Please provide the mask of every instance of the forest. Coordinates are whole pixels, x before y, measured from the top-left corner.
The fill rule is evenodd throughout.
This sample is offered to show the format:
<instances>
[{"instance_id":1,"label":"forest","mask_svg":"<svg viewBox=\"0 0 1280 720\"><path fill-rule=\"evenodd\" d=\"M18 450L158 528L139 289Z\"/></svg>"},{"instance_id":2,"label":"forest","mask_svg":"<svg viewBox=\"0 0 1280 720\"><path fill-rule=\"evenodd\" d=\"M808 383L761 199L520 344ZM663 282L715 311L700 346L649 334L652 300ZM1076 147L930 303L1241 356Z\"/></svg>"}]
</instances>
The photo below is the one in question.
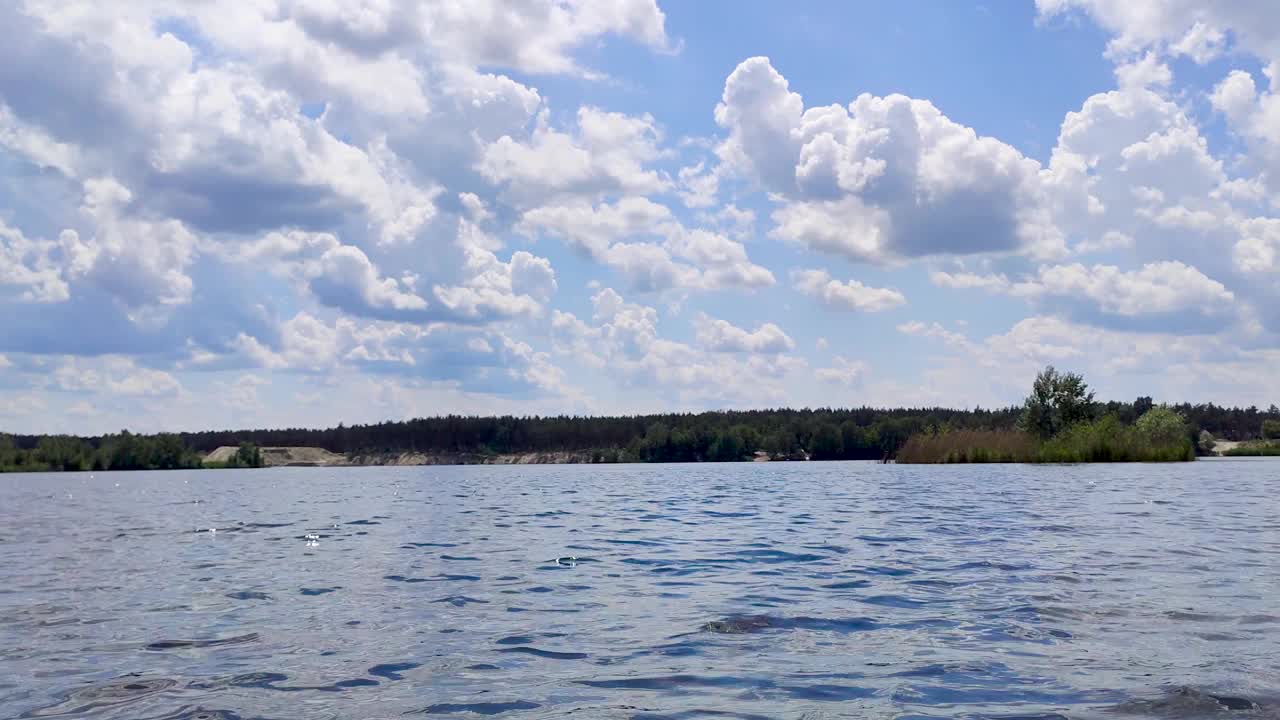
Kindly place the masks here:
<instances>
[{"instance_id":1,"label":"forest","mask_svg":"<svg viewBox=\"0 0 1280 720\"><path fill-rule=\"evenodd\" d=\"M574 416L538 417L479 417L454 415L320 429L305 428L232 430L140 435L127 432L96 437L0 435L0 470L154 469L200 467L200 457L220 446L313 446L339 453L405 452L495 454L566 451L587 452L598 462L738 461L761 449L775 458L807 457L816 460L892 458L912 435L943 433L956 430L1013 430L1024 410L1018 406L999 409L904 408L782 409L602 417ZM1190 434L1205 431L1222 440L1253 440L1280 424L1280 408L1230 408L1209 404L1168 406L1186 420ZM1133 402L1092 402L1090 413L1129 425L1156 406L1151 397L1139 397Z\"/></svg>"}]
</instances>

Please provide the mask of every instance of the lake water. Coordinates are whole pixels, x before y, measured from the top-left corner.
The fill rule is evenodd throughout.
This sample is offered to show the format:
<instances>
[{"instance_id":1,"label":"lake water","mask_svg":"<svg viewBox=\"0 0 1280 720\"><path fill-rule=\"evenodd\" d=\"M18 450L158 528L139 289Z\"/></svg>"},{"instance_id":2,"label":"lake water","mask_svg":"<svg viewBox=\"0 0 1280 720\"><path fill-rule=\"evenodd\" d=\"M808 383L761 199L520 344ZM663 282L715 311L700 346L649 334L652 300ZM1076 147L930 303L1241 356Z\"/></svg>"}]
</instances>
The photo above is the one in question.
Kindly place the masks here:
<instances>
[{"instance_id":1,"label":"lake water","mask_svg":"<svg viewBox=\"0 0 1280 720\"><path fill-rule=\"evenodd\" d=\"M1215 460L1173 465L928 467L840 463L311 469L0 476L0 717L169 718L391 718L413 713L470 718L834 718L1272 715L1280 700L1280 461Z\"/></svg>"}]
</instances>

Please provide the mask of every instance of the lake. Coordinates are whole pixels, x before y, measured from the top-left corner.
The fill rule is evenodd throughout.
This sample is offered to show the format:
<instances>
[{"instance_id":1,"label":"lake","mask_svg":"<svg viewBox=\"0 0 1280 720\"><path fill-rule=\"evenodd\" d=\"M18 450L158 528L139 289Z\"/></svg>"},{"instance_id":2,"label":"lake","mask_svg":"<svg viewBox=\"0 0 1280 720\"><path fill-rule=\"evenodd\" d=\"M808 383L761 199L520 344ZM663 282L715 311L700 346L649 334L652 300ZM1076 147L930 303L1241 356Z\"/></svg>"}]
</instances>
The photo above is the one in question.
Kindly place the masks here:
<instances>
[{"instance_id":1,"label":"lake","mask_svg":"<svg viewBox=\"0 0 1280 720\"><path fill-rule=\"evenodd\" d=\"M906 466L842 463L467 467L329 468L0 476L0 717L167 718L388 718L411 714L479 718L877 718L1269 715L1280 702L1280 461L1222 459L1170 465L1016 466Z\"/></svg>"}]
</instances>

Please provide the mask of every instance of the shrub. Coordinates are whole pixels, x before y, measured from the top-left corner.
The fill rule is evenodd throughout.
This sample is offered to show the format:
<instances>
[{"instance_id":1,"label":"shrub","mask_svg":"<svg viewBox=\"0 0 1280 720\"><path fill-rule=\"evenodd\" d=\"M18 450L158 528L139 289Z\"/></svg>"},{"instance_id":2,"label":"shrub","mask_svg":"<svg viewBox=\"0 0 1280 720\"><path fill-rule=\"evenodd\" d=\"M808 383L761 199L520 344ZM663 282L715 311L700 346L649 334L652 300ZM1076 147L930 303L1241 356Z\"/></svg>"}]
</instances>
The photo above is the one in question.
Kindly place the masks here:
<instances>
[{"instance_id":1,"label":"shrub","mask_svg":"<svg viewBox=\"0 0 1280 720\"><path fill-rule=\"evenodd\" d=\"M1028 433L1012 430L961 430L939 433L912 435L896 455L898 463L978 463L1001 462L1032 462L1038 450L1036 439Z\"/></svg>"},{"instance_id":2,"label":"shrub","mask_svg":"<svg viewBox=\"0 0 1280 720\"><path fill-rule=\"evenodd\" d=\"M1280 439L1280 420L1263 420L1261 428L1261 434L1264 439Z\"/></svg>"}]
</instances>

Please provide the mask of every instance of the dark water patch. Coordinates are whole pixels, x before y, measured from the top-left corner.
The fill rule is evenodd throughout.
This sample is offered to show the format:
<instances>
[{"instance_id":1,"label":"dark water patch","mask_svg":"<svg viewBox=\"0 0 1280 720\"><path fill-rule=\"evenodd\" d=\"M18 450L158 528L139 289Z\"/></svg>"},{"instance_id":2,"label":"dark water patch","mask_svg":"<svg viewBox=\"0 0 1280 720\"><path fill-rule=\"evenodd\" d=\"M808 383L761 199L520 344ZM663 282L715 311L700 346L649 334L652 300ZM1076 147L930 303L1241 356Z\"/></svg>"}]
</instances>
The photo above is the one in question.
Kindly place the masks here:
<instances>
[{"instance_id":1,"label":"dark water patch","mask_svg":"<svg viewBox=\"0 0 1280 720\"><path fill-rule=\"evenodd\" d=\"M741 518L749 518L754 517L758 514L754 512L737 512L733 511L729 512L724 512L708 510L704 510L700 513L709 517L718 518L730 519Z\"/></svg>"},{"instance_id":2,"label":"dark water patch","mask_svg":"<svg viewBox=\"0 0 1280 720\"><path fill-rule=\"evenodd\" d=\"M367 673L373 676L380 677L395 681L405 679L401 673L420 667L422 663L410 662L402 662L400 663L389 663L376 665L368 669Z\"/></svg>"},{"instance_id":3,"label":"dark water patch","mask_svg":"<svg viewBox=\"0 0 1280 720\"><path fill-rule=\"evenodd\" d=\"M299 589L300 594L306 596L318 596L334 592L342 588L336 586L334 587L304 588Z\"/></svg>"},{"instance_id":4,"label":"dark water patch","mask_svg":"<svg viewBox=\"0 0 1280 720\"><path fill-rule=\"evenodd\" d=\"M1196 718L1231 712L1251 713L1264 709L1257 702L1245 697L1207 692L1186 686L1174 686L1166 689L1163 696L1155 699L1134 699L1106 709L1120 714L1145 715L1178 718Z\"/></svg>"},{"instance_id":5,"label":"dark water patch","mask_svg":"<svg viewBox=\"0 0 1280 720\"><path fill-rule=\"evenodd\" d=\"M750 713L708 709L693 709L668 713L640 712L631 716L631 720L695 720L699 718L726 718L730 720L773 720L768 716ZM817 716L812 716L807 720L820 720Z\"/></svg>"},{"instance_id":6,"label":"dark water patch","mask_svg":"<svg viewBox=\"0 0 1280 720\"><path fill-rule=\"evenodd\" d=\"M1242 616L1238 620L1239 624L1253 625L1264 624L1271 624L1280 623L1280 617L1272 615L1260 614Z\"/></svg>"},{"instance_id":7,"label":"dark water patch","mask_svg":"<svg viewBox=\"0 0 1280 720\"><path fill-rule=\"evenodd\" d=\"M548 659L565 660L572 660L585 659L589 657L587 653L575 652L549 651L530 646L518 646L498 649L498 652L526 654Z\"/></svg>"},{"instance_id":8,"label":"dark water patch","mask_svg":"<svg viewBox=\"0 0 1280 720\"><path fill-rule=\"evenodd\" d=\"M199 706L192 708L182 708L172 713L161 716L151 716L139 720L242 720L242 716L230 710L208 709Z\"/></svg>"},{"instance_id":9,"label":"dark water patch","mask_svg":"<svg viewBox=\"0 0 1280 720\"><path fill-rule=\"evenodd\" d=\"M774 629L798 629L844 633L860 632L879 628L876 622L866 618L822 618L802 616L792 617L784 617L768 615L739 615L709 622L702 625L699 630L706 633L736 635L749 634Z\"/></svg>"},{"instance_id":10,"label":"dark water patch","mask_svg":"<svg viewBox=\"0 0 1280 720\"><path fill-rule=\"evenodd\" d=\"M686 687L747 687L753 685L744 678L733 676L708 676L689 674L670 675L591 680L576 680L577 684L600 689L647 690L668 690Z\"/></svg>"},{"instance_id":11,"label":"dark water patch","mask_svg":"<svg viewBox=\"0 0 1280 720\"><path fill-rule=\"evenodd\" d=\"M886 594L859 598L860 602L887 607L906 609L916 609L923 608L931 603L923 601L900 595L892 594Z\"/></svg>"},{"instance_id":12,"label":"dark water patch","mask_svg":"<svg viewBox=\"0 0 1280 720\"><path fill-rule=\"evenodd\" d=\"M884 566L874 566L870 567L862 567L853 571L862 574L883 576L890 577L901 577L915 574L915 570L908 568Z\"/></svg>"},{"instance_id":13,"label":"dark water patch","mask_svg":"<svg viewBox=\"0 0 1280 720\"><path fill-rule=\"evenodd\" d=\"M734 555L747 558L754 562L758 562L770 564L781 563L803 563L828 560L828 556L823 555L795 553L769 549L770 550L757 550L735 551Z\"/></svg>"},{"instance_id":14,"label":"dark water patch","mask_svg":"<svg viewBox=\"0 0 1280 720\"><path fill-rule=\"evenodd\" d=\"M913 542L920 539L913 536L904 536L888 535L884 536L870 535L859 535L855 538L861 540L868 542L886 544Z\"/></svg>"},{"instance_id":15,"label":"dark water patch","mask_svg":"<svg viewBox=\"0 0 1280 720\"><path fill-rule=\"evenodd\" d=\"M152 642L145 646L147 650L189 649L190 648L211 648L246 644L260 641L260 635L255 632L226 638L163 640Z\"/></svg>"},{"instance_id":16,"label":"dark water patch","mask_svg":"<svg viewBox=\"0 0 1280 720\"><path fill-rule=\"evenodd\" d=\"M75 690L67 694L65 700L54 705L30 711L21 716L25 718L75 716L102 711L137 702L143 699L166 691L176 686L178 681L168 678L146 678L134 674L100 684Z\"/></svg>"},{"instance_id":17,"label":"dark water patch","mask_svg":"<svg viewBox=\"0 0 1280 720\"><path fill-rule=\"evenodd\" d=\"M226 593L225 596L231 599L242 600L271 600L272 598L269 594L259 591L235 591L237 592Z\"/></svg>"},{"instance_id":18,"label":"dark water patch","mask_svg":"<svg viewBox=\"0 0 1280 720\"><path fill-rule=\"evenodd\" d=\"M400 582L412 584L434 582L466 581L469 582L481 580L480 576L451 574L440 574L428 578L412 577L408 577L401 575L385 575L384 579L396 582Z\"/></svg>"},{"instance_id":19,"label":"dark water patch","mask_svg":"<svg viewBox=\"0 0 1280 720\"><path fill-rule=\"evenodd\" d=\"M365 678L355 678L337 681L327 685L283 685L279 684L290 680L288 676L282 673L257 672L244 674L232 678L227 684L232 687L253 688L292 693L313 691L318 692L340 692L357 688L374 687L380 685L378 681Z\"/></svg>"},{"instance_id":20,"label":"dark water patch","mask_svg":"<svg viewBox=\"0 0 1280 720\"><path fill-rule=\"evenodd\" d=\"M440 559L448 561L468 561L475 562L480 561L480 558L472 556L454 556L445 554L441 554Z\"/></svg>"},{"instance_id":21,"label":"dark water patch","mask_svg":"<svg viewBox=\"0 0 1280 720\"><path fill-rule=\"evenodd\" d=\"M499 666L487 663L481 663L477 664L469 665L463 669L475 671L491 671L502 670Z\"/></svg>"},{"instance_id":22,"label":"dark water patch","mask_svg":"<svg viewBox=\"0 0 1280 720\"><path fill-rule=\"evenodd\" d=\"M381 524L378 520L364 519L346 522L345 524L348 525L364 526L371 525L379 525Z\"/></svg>"},{"instance_id":23,"label":"dark water patch","mask_svg":"<svg viewBox=\"0 0 1280 720\"><path fill-rule=\"evenodd\" d=\"M968 570L997 570L1005 572L1013 572L1029 570L1035 567L1028 563L1017 563L1001 562L986 560L961 563L940 569L947 572L954 572Z\"/></svg>"},{"instance_id":24,"label":"dark water patch","mask_svg":"<svg viewBox=\"0 0 1280 720\"><path fill-rule=\"evenodd\" d=\"M519 700L506 702L446 703L435 704L409 714L461 714L496 715L509 712L531 710L541 708L540 704L528 701Z\"/></svg>"},{"instance_id":25,"label":"dark water patch","mask_svg":"<svg viewBox=\"0 0 1280 720\"><path fill-rule=\"evenodd\" d=\"M462 595L457 595L437 599L430 601L433 603L446 603L458 607L463 607L470 604L489 604L489 601Z\"/></svg>"},{"instance_id":26,"label":"dark water patch","mask_svg":"<svg viewBox=\"0 0 1280 720\"><path fill-rule=\"evenodd\" d=\"M400 545L400 547L405 549L412 548L455 548L460 546L456 543L417 542L411 542Z\"/></svg>"},{"instance_id":27,"label":"dark water patch","mask_svg":"<svg viewBox=\"0 0 1280 720\"><path fill-rule=\"evenodd\" d=\"M1165 611L1164 616L1172 620L1196 622L1233 622L1235 618L1229 616L1188 611Z\"/></svg>"}]
</instances>

